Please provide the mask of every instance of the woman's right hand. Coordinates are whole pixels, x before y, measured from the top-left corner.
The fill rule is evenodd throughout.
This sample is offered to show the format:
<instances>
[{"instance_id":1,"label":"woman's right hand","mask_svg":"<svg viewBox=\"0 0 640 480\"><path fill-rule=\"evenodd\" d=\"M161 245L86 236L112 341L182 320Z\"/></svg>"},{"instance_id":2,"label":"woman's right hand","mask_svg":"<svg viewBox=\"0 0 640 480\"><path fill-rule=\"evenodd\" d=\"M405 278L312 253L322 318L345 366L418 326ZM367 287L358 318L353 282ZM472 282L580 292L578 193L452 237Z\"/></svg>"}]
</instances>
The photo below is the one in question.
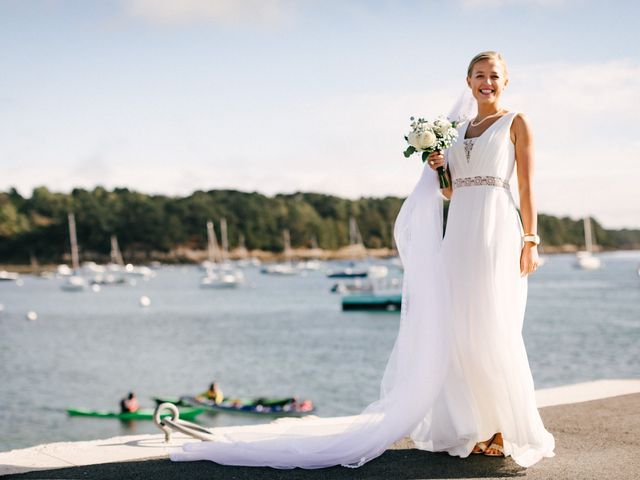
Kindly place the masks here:
<instances>
[{"instance_id":1,"label":"woman's right hand","mask_svg":"<svg viewBox=\"0 0 640 480\"><path fill-rule=\"evenodd\" d=\"M430 154L427 159L428 165L432 168L430 169L435 170L439 167L444 167L445 165L444 154L443 156L442 152L437 151Z\"/></svg>"}]
</instances>

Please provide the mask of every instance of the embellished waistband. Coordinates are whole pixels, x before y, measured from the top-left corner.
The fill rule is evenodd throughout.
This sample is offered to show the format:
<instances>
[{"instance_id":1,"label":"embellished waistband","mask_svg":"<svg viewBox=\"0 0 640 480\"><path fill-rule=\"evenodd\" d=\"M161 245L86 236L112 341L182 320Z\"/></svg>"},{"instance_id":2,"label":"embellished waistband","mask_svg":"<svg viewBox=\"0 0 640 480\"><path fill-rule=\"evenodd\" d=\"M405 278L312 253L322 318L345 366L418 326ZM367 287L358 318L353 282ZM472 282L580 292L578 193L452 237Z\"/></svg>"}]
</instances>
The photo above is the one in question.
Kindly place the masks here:
<instances>
[{"instance_id":1,"label":"embellished waistband","mask_svg":"<svg viewBox=\"0 0 640 480\"><path fill-rule=\"evenodd\" d=\"M473 186L487 185L505 188L506 189L511 189L507 181L499 177L487 176L476 176L474 177L469 177L457 178L453 180L453 186L456 188L462 187Z\"/></svg>"}]
</instances>

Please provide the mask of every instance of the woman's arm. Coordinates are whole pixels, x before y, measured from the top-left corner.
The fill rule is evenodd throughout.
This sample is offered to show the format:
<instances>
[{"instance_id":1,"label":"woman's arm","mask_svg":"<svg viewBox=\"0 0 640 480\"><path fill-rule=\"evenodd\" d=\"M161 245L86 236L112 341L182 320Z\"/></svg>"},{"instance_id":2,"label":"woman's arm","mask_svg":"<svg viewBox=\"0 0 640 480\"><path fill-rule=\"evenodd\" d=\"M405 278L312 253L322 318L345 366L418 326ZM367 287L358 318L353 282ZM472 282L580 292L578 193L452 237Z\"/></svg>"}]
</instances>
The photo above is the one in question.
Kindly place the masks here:
<instances>
[{"instance_id":1,"label":"woman's arm","mask_svg":"<svg viewBox=\"0 0 640 480\"><path fill-rule=\"evenodd\" d=\"M534 156L533 138L528 119L520 113L514 117L512 133L514 138L516 163L519 189L520 208L525 234L537 234L537 212L535 204L533 188ZM539 259L536 245L532 242L525 242L521 253L520 264L520 272L522 276L532 273L537 267Z\"/></svg>"},{"instance_id":2,"label":"woman's arm","mask_svg":"<svg viewBox=\"0 0 640 480\"><path fill-rule=\"evenodd\" d=\"M447 179L449 186L445 188L441 188L441 192L447 199L451 199L452 193L451 177L449 169L446 163L444 154L439 152L435 152L430 154L427 160L428 164L433 171L437 170L437 168L441 166L445 167L445 175Z\"/></svg>"}]
</instances>

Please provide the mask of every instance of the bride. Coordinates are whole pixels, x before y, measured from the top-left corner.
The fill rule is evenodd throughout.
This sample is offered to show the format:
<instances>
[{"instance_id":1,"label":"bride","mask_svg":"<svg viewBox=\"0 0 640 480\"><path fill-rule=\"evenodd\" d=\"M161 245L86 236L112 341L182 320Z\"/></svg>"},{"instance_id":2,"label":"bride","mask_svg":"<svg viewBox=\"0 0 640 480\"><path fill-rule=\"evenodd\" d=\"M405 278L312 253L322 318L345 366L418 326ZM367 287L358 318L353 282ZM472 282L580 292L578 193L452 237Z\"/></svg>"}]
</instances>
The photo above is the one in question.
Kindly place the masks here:
<instances>
[{"instance_id":1,"label":"bride","mask_svg":"<svg viewBox=\"0 0 640 480\"><path fill-rule=\"evenodd\" d=\"M532 186L533 168L533 145L529 123L524 115L501 108L500 97L508 82L506 64L498 52L482 52L472 59L467 70L468 101L459 102L455 112L468 118L458 125L459 141L442 155L432 153L418 183L398 213L394 234L404 269L402 304L399 332L383 376L379 398L358 415L343 417L292 419L259 426L236 427L215 435L215 441L191 443L170 454L173 461L211 460L220 464L288 468L319 468L336 465L358 467L382 454L394 442L410 434L417 448L464 457L473 454L511 457L524 468L554 454L554 438L544 427L535 403L534 386L522 337L522 328L527 296L527 275L535 271L538 262L535 205ZM522 220L520 218L508 184L516 170ZM451 187L440 190L435 169L445 165ZM443 195L451 200L443 238Z\"/></svg>"}]
</instances>

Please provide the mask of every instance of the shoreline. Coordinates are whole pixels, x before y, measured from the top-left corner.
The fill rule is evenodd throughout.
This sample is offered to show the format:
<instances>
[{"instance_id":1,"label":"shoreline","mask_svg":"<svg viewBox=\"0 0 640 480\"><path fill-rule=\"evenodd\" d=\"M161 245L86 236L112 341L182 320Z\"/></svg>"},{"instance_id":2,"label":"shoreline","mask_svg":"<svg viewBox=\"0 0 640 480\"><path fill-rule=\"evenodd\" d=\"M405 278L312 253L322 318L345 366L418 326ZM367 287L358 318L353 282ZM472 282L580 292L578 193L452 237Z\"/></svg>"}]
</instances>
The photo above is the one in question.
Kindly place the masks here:
<instances>
[{"instance_id":1,"label":"shoreline","mask_svg":"<svg viewBox=\"0 0 640 480\"><path fill-rule=\"evenodd\" d=\"M370 249L355 247L345 247L337 250L307 249L292 249L290 254L286 258L283 253L256 250L239 252L235 249L229 253L229 259L234 261L254 258L266 263L272 263L285 261L330 260L362 260L368 258L382 259L397 257L397 251L388 248ZM157 260L164 266L182 266L197 265L203 261L207 260L207 252L203 250L180 249L169 254L158 256L152 254L149 260L145 262L136 262L143 265ZM49 263L35 266L30 264L10 263L0 263L0 271L8 271L23 274L40 274L46 272L54 273L59 265ZM542 247L539 253L543 256L550 255L572 254L580 251L580 247L576 245L562 245L564 246ZM600 249L595 253L632 252L640 252L640 249ZM91 261L86 259L82 261Z\"/></svg>"},{"instance_id":2,"label":"shoreline","mask_svg":"<svg viewBox=\"0 0 640 480\"><path fill-rule=\"evenodd\" d=\"M168 461L168 450L194 440L183 435L174 434L170 445L165 444L163 433L153 434L116 437L100 440L49 443L26 448L0 452L0 476L35 471L95 466L105 464L114 465L118 464L127 465L131 462ZM640 379L622 379L618 380L602 380L537 390L536 395L538 406L544 411L558 409L576 411L592 403L631 398L640 400ZM391 449L412 449L410 440L404 438ZM219 427L217 431L223 434L225 429L234 427ZM639 431L631 432L636 438L640 438ZM581 420L588 425L591 417ZM422 455L426 452L417 451L416 455ZM571 429L572 425L568 424L565 428ZM218 466L216 468L236 468ZM256 428L255 424L247 428Z\"/></svg>"}]
</instances>

